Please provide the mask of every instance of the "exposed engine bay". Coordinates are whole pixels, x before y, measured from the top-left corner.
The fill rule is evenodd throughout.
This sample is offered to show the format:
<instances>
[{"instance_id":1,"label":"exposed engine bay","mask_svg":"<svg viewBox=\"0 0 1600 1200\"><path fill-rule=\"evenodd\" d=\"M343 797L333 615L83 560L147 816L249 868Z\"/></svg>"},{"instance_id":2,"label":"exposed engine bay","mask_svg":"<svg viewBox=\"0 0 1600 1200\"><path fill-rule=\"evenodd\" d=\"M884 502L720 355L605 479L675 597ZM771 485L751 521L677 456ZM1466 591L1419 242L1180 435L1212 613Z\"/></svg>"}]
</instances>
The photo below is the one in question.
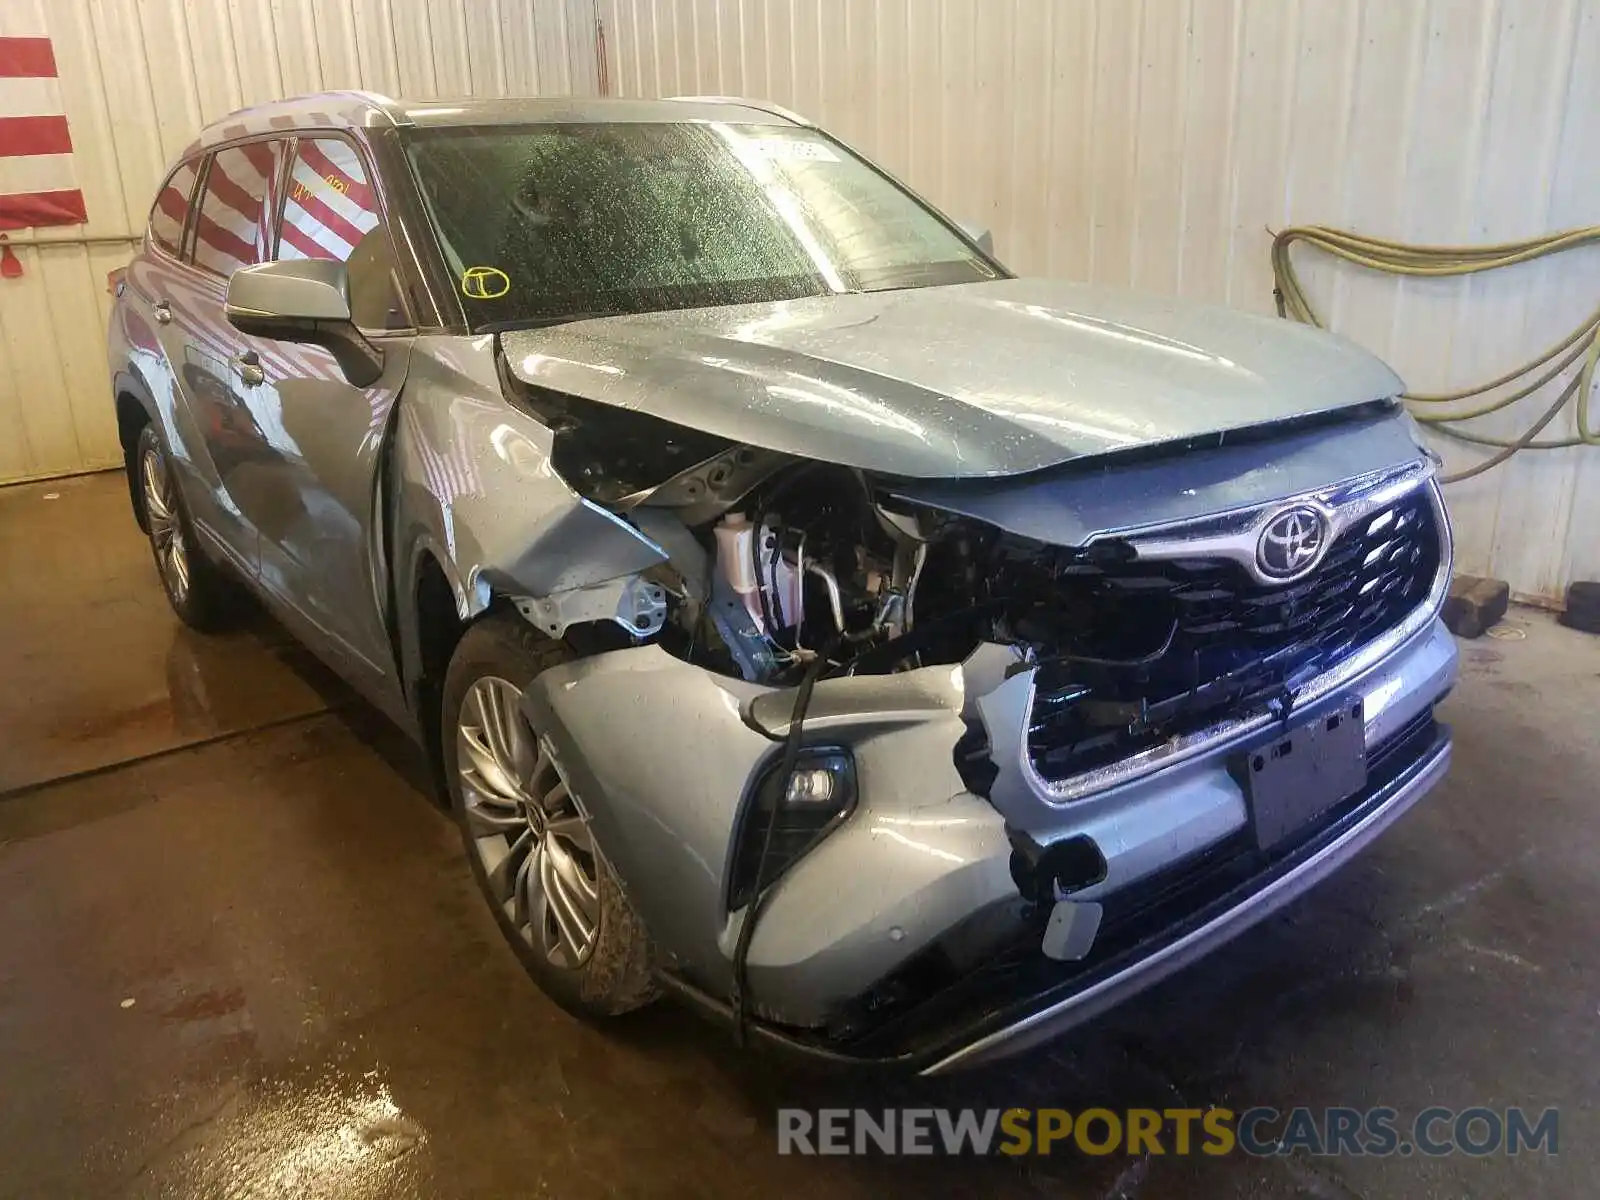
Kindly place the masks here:
<instances>
[{"instance_id":1,"label":"exposed engine bay","mask_svg":"<svg viewBox=\"0 0 1600 1200\"><path fill-rule=\"evenodd\" d=\"M779 686L795 684L810 667L823 677L883 673L964 661L982 644L1006 648L1003 671L1039 668L1029 747L1034 766L1046 780L1077 774L1214 719L1241 704L1285 703L1293 687L1420 600L1438 565L1430 513L1420 497L1395 512L1375 542L1347 535L1313 578L1277 587L1252 581L1237 565L1212 559L1144 562L1126 542L1110 539L1059 547L1005 532L986 523L896 497L897 479L736 444L642 414L522 387L520 392L555 430L554 465L582 495L624 517L668 551L669 561L649 574L666 608L648 634L677 656L728 676ZM986 794L987 749L975 725L971 744L957 748L958 765L972 790Z\"/></svg>"},{"instance_id":2,"label":"exposed engine bay","mask_svg":"<svg viewBox=\"0 0 1600 1200\"><path fill-rule=\"evenodd\" d=\"M880 672L961 660L982 640L1028 640L1015 623L1046 600L1053 568L1018 545L1005 550L1001 535L967 519L895 501L889 483L861 471L734 444L649 417L544 393L533 404L556 431L555 466L581 495L622 515L668 550L670 558L657 577L669 595L662 645L690 661L731 676L778 685L793 681L820 656L827 675ZM1040 647L1054 650L1056 638L1046 635ZM1058 556L1039 546L1045 560Z\"/></svg>"}]
</instances>

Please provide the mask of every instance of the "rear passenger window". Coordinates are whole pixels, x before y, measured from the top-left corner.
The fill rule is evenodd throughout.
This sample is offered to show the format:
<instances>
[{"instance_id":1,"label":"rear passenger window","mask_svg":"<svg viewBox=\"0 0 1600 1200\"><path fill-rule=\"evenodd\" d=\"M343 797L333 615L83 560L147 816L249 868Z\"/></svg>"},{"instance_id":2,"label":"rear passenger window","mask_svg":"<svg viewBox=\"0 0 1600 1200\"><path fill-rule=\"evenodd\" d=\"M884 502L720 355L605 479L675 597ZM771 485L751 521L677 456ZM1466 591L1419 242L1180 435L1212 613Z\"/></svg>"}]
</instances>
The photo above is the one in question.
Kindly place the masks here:
<instances>
[{"instance_id":1,"label":"rear passenger window","mask_svg":"<svg viewBox=\"0 0 1600 1200\"><path fill-rule=\"evenodd\" d=\"M353 145L338 137L304 138L298 142L279 234L278 255L280 259L329 259L348 264L352 315L355 324L368 329L399 329L411 325L400 300L392 249L367 172Z\"/></svg>"},{"instance_id":2,"label":"rear passenger window","mask_svg":"<svg viewBox=\"0 0 1600 1200\"><path fill-rule=\"evenodd\" d=\"M149 231L152 241L172 256L179 255L199 164L197 159L182 164L174 170L160 191L150 214Z\"/></svg>"},{"instance_id":3,"label":"rear passenger window","mask_svg":"<svg viewBox=\"0 0 1600 1200\"><path fill-rule=\"evenodd\" d=\"M267 261L271 255L271 225L284 142L253 142L216 151L206 176L193 249L195 265L226 278L239 268Z\"/></svg>"}]
</instances>

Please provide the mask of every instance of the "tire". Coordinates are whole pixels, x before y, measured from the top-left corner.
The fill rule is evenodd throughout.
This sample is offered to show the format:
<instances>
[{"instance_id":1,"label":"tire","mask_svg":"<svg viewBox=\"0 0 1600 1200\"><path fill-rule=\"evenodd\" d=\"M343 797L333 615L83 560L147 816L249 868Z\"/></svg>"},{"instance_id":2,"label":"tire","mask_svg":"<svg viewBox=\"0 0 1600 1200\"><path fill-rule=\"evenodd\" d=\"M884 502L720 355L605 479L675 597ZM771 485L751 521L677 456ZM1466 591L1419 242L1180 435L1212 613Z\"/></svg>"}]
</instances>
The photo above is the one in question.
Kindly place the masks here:
<instances>
[{"instance_id":1,"label":"tire","mask_svg":"<svg viewBox=\"0 0 1600 1200\"><path fill-rule=\"evenodd\" d=\"M455 649L446 674L441 703L441 757L451 804L474 877L502 932L532 978L559 1005L580 1016L614 1016L643 1006L656 997L650 944L644 926L631 907L614 872L595 844L585 812L566 788L561 772L516 705L523 689L544 670L576 658L570 648L539 633L513 612L490 614L467 629Z\"/></svg>"},{"instance_id":2,"label":"tire","mask_svg":"<svg viewBox=\"0 0 1600 1200\"><path fill-rule=\"evenodd\" d=\"M234 615L237 596L231 581L204 553L194 532L183 498L155 426L147 423L140 432L131 466L142 518L158 574L172 609L183 623L204 633L226 628Z\"/></svg>"}]
</instances>

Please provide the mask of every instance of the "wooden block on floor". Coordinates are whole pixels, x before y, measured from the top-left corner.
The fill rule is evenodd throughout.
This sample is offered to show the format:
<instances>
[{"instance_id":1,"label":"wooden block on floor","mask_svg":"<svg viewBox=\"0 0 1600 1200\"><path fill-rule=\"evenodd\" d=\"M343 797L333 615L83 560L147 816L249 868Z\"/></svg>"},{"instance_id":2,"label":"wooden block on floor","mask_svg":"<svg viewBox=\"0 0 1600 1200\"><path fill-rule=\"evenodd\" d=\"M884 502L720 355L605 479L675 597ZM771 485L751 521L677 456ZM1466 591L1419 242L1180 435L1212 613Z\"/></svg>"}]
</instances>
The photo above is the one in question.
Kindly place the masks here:
<instances>
[{"instance_id":1,"label":"wooden block on floor","mask_svg":"<svg viewBox=\"0 0 1600 1200\"><path fill-rule=\"evenodd\" d=\"M1448 595L1443 606L1441 615L1448 628L1457 636L1476 639L1503 617L1509 604L1510 590L1507 582L1491 578L1456 574L1452 579Z\"/></svg>"}]
</instances>

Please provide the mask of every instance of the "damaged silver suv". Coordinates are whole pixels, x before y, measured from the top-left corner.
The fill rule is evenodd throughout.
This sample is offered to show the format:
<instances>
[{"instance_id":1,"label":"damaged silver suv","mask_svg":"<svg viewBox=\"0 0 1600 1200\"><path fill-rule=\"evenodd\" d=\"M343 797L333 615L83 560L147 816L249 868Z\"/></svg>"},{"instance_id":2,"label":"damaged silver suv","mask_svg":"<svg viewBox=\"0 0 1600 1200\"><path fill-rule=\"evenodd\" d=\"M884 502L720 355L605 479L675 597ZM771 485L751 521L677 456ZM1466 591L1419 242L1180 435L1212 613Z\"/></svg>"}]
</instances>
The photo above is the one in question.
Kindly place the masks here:
<instances>
[{"instance_id":1,"label":"damaged silver suv","mask_svg":"<svg viewBox=\"0 0 1600 1200\"><path fill-rule=\"evenodd\" d=\"M1437 619L1452 551L1433 466L1383 364L1332 335L1221 309L1015 277L973 236L838 141L793 114L738 100L539 100L418 105L344 92L240 112L203 131L158 192L145 242L119 282L108 355L133 504L174 610L195 627L216 625L240 583L427 749L457 815L469 863L505 936L544 990L571 1009L616 1014L671 992L731 1021L741 1034L821 1056L939 1071L986 1060L1058 1035L1235 935L1350 858L1443 776L1450 740L1432 712L1454 680L1455 648Z\"/></svg>"}]
</instances>

